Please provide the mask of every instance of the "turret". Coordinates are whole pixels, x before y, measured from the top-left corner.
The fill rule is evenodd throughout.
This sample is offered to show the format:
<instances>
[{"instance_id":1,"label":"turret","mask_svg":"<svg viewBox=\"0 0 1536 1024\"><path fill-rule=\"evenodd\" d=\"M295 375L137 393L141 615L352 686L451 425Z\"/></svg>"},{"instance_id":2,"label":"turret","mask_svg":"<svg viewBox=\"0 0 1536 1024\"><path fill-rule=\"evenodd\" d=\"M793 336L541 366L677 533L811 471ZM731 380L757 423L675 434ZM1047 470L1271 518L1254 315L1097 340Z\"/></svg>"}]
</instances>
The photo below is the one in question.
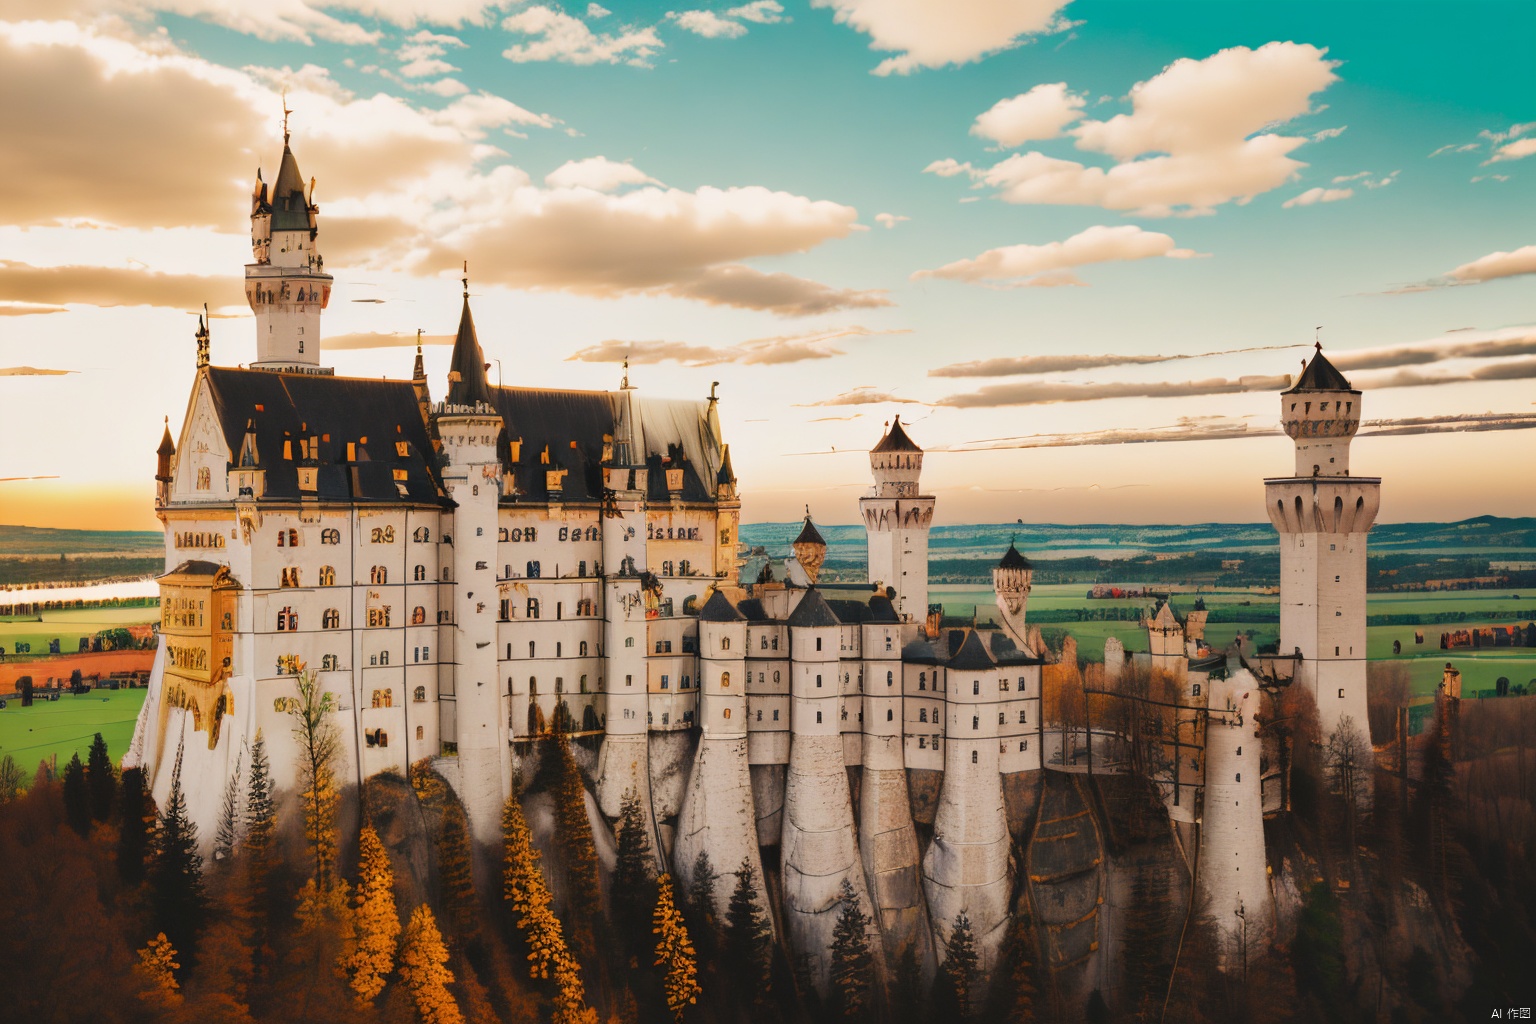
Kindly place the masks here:
<instances>
[{"instance_id":1,"label":"turret","mask_svg":"<svg viewBox=\"0 0 1536 1024\"><path fill-rule=\"evenodd\" d=\"M157 452L156 490L157 494L157 504L163 506L168 503L173 470L175 448L166 417L163 433Z\"/></svg>"},{"instance_id":2,"label":"turret","mask_svg":"<svg viewBox=\"0 0 1536 1024\"><path fill-rule=\"evenodd\" d=\"M792 544L792 549L795 559L806 574L808 585L814 586L817 582L826 558L827 544L815 527L807 508L802 529Z\"/></svg>"},{"instance_id":3,"label":"turret","mask_svg":"<svg viewBox=\"0 0 1536 1024\"><path fill-rule=\"evenodd\" d=\"M868 567L870 583L896 589L895 610L905 620L925 621L928 611L928 532L932 523L935 498L921 494L919 482L924 452L910 439L897 416L869 455L874 486L859 502L868 537Z\"/></svg>"},{"instance_id":4,"label":"turret","mask_svg":"<svg viewBox=\"0 0 1536 1024\"><path fill-rule=\"evenodd\" d=\"M1028 598L1032 588L1033 569L1031 564L1017 549L1013 541L993 571L993 583L996 602L1002 616L1002 624L1021 649L1029 649L1026 627L1026 614Z\"/></svg>"},{"instance_id":5,"label":"turret","mask_svg":"<svg viewBox=\"0 0 1536 1024\"><path fill-rule=\"evenodd\" d=\"M1318 342L1313 359L1305 366L1295 385L1281 394L1282 421L1285 431L1295 442L1296 477L1329 477L1349 475L1349 445L1359 427L1361 416L1361 395L1323 354Z\"/></svg>"},{"instance_id":6,"label":"turret","mask_svg":"<svg viewBox=\"0 0 1536 1024\"><path fill-rule=\"evenodd\" d=\"M320 314L329 301L333 278L325 273L318 249L318 208L313 201L313 179L307 189L291 149L285 121L284 146L279 172L269 194L259 170L252 196L251 229L254 262L246 266L246 295L257 324L257 356L252 368L304 372L321 372L318 362L320 343Z\"/></svg>"}]
</instances>

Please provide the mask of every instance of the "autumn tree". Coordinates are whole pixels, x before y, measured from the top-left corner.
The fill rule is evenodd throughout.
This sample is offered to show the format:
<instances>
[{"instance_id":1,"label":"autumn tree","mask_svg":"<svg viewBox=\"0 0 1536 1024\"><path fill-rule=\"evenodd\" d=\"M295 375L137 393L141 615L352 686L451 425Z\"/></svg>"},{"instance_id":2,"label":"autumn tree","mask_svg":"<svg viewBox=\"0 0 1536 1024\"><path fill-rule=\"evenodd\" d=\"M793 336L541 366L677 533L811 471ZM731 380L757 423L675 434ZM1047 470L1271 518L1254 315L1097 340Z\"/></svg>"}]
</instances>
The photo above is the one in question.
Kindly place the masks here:
<instances>
[{"instance_id":1,"label":"autumn tree","mask_svg":"<svg viewBox=\"0 0 1536 1024\"><path fill-rule=\"evenodd\" d=\"M94 735L86 763L86 782L90 794L91 816L95 821L105 822L111 819L116 795L117 777L103 735L99 732Z\"/></svg>"},{"instance_id":2,"label":"autumn tree","mask_svg":"<svg viewBox=\"0 0 1536 1024\"><path fill-rule=\"evenodd\" d=\"M127 769L121 774L119 802L120 822L116 856L118 874L125 882L136 883L145 878L145 862L150 849L150 826L155 818L152 802L146 790L143 769L135 767Z\"/></svg>"},{"instance_id":3,"label":"autumn tree","mask_svg":"<svg viewBox=\"0 0 1536 1024\"><path fill-rule=\"evenodd\" d=\"M562 736L553 740L557 759L555 792L555 839L566 881L566 896L573 915L586 925L601 914L601 896L596 848L587 811L585 789L567 739ZM577 941L578 949L584 944Z\"/></svg>"},{"instance_id":4,"label":"autumn tree","mask_svg":"<svg viewBox=\"0 0 1536 1024\"><path fill-rule=\"evenodd\" d=\"M868 942L869 915L863 910L860 897L849 880L844 877L840 892L840 912L834 927L831 947L830 980L837 1014L846 1019L861 1020L867 1018L869 1011L869 998L873 980L873 959Z\"/></svg>"},{"instance_id":5,"label":"autumn tree","mask_svg":"<svg viewBox=\"0 0 1536 1024\"><path fill-rule=\"evenodd\" d=\"M0 806L16 798L22 792L24 781L23 772L11 754L5 754L0 759Z\"/></svg>"},{"instance_id":6,"label":"autumn tree","mask_svg":"<svg viewBox=\"0 0 1536 1024\"><path fill-rule=\"evenodd\" d=\"M86 779L84 767L76 751L66 766L63 775L63 798L66 817L71 827L84 838L89 834L91 822L90 796Z\"/></svg>"},{"instance_id":7,"label":"autumn tree","mask_svg":"<svg viewBox=\"0 0 1536 1024\"><path fill-rule=\"evenodd\" d=\"M203 861L198 849L197 825L190 819L181 783L182 752L179 748L172 775L170 796L159 818L153 859L148 873L156 924L185 954L191 947L206 915L207 899L202 871Z\"/></svg>"},{"instance_id":8,"label":"autumn tree","mask_svg":"<svg viewBox=\"0 0 1536 1024\"><path fill-rule=\"evenodd\" d=\"M968 915L963 910L956 917L949 936L944 943L945 953L937 981L937 1003L938 1015L943 1018L965 1020L972 1016L975 1008L976 984L980 974L980 964Z\"/></svg>"},{"instance_id":9,"label":"autumn tree","mask_svg":"<svg viewBox=\"0 0 1536 1024\"><path fill-rule=\"evenodd\" d=\"M727 909L724 941L725 963L734 975L741 992L751 994L753 1001L760 1002L769 989L772 963L772 929L766 914L760 905L755 869L745 858L735 873L736 881Z\"/></svg>"},{"instance_id":10,"label":"autumn tree","mask_svg":"<svg viewBox=\"0 0 1536 1024\"><path fill-rule=\"evenodd\" d=\"M1003 961L1006 965L1007 971L1000 995L1001 1019L1005 1024L1032 1024L1036 1019L1034 1001L1038 994L1035 984L1036 949L1033 923L1027 913L1020 913L1011 919L1004 949Z\"/></svg>"},{"instance_id":11,"label":"autumn tree","mask_svg":"<svg viewBox=\"0 0 1536 1024\"><path fill-rule=\"evenodd\" d=\"M649 921L654 903L654 865L643 806L637 792L631 788L623 794L617 830L617 859L613 889L614 907L624 939L637 951L645 947L650 930Z\"/></svg>"},{"instance_id":12,"label":"autumn tree","mask_svg":"<svg viewBox=\"0 0 1536 1024\"><path fill-rule=\"evenodd\" d=\"M321 689L315 671L302 668L297 678L298 699L289 703L288 712L294 724L292 730L299 744L300 778L304 811L304 836L312 852L315 886L323 892L333 886L336 850L335 819L338 796L333 763L340 749L340 732L331 716L339 707L336 694Z\"/></svg>"},{"instance_id":13,"label":"autumn tree","mask_svg":"<svg viewBox=\"0 0 1536 1024\"><path fill-rule=\"evenodd\" d=\"M386 978L393 969L396 944L401 928L394 896L394 877L388 854L372 825L364 825L359 836L359 878L354 893L354 917L356 945L350 956L343 959L342 966L349 976L349 983L359 1004L368 1004L383 990Z\"/></svg>"},{"instance_id":14,"label":"autumn tree","mask_svg":"<svg viewBox=\"0 0 1536 1024\"><path fill-rule=\"evenodd\" d=\"M437 842L439 874L443 904L450 932L461 949L477 941L479 936L479 916L472 876L472 852L467 819L461 804L451 799L444 804L442 822Z\"/></svg>"},{"instance_id":15,"label":"autumn tree","mask_svg":"<svg viewBox=\"0 0 1536 1024\"><path fill-rule=\"evenodd\" d=\"M554 1024L596 1024L596 1013L585 1005L585 992L579 964L567 945L561 925L551 907L551 897L539 863L540 856L532 844L531 834L517 797L514 793L505 803L502 822L504 845L504 897L512 906L515 922L527 946L530 975L534 978L554 982Z\"/></svg>"},{"instance_id":16,"label":"autumn tree","mask_svg":"<svg viewBox=\"0 0 1536 1024\"><path fill-rule=\"evenodd\" d=\"M1373 753L1368 742L1358 728L1352 716L1341 717L1329 739L1323 759L1329 776L1330 788L1342 798L1346 817L1347 854L1352 862L1357 855L1355 832L1361 804L1369 801L1369 791L1373 762Z\"/></svg>"},{"instance_id":17,"label":"autumn tree","mask_svg":"<svg viewBox=\"0 0 1536 1024\"><path fill-rule=\"evenodd\" d=\"M414 911L405 930L400 952L399 973L415 1004L422 1024L463 1024L464 1019L456 1001L447 986L455 980L447 965L449 953L429 907L423 904Z\"/></svg>"},{"instance_id":18,"label":"autumn tree","mask_svg":"<svg viewBox=\"0 0 1536 1024\"><path fill-rule=\"evenodd\" d=\"M182 966L176 960L177 952L165 933L161 932L144 947L138 950L139 961L133 969L139 975L145 987L139 992L139 998L155 1009L162 1011L179 1006L182 1000L175 972Z\"/></svg>"},{"instance_id":19,"label":"autumn tree","mask_svg":"<svg viewBox=\"0 0 1536 1024\"><path fill-rule=\"evenodd\" d=\"M676 906L671 875L663 874L658 880L658 895L653 918L653 932L657 937L655 966L664 968L663 986L667 1007L679 1024L682 1020L687 1007L696 1003L701 991L697 981L696 953L681 913Z\"/></svg>"},{"instance_id":20,"label":"autumn tree","mask_svg":"<svg viewBox=\"0 0 1536 1024\"><path fill-rule=\"evenodd\" d=\"M213 855L216 863L226 860L232 856L239 841L238 797L243 750L236 761L233 771L226 780L221 802L220 813L216 828Z\"/></svg>"}]
</instances>

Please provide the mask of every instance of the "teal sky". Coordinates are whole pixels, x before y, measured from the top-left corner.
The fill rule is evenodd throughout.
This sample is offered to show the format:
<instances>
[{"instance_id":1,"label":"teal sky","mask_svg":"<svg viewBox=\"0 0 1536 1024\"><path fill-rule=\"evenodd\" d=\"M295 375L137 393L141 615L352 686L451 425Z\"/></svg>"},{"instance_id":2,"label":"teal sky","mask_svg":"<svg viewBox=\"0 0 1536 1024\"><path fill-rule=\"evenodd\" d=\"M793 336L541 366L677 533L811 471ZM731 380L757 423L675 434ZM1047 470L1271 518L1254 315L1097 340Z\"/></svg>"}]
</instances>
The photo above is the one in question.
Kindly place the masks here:
<instances>
[{"instance_id":1,"label":"teal sky","mask_svg":"<svg viewBox=\"0 0 1536 1024\"><path fill-rule=\"evenodd\" d=\"M653 394L704 394L716 379L750 518L787 518L808 501L825 521L851 521L868 472L861 456L896 412L933 453L926 476L946 520L1256 520L1262 476L1287 472L1289 442L1274 436L1275 386L1241 380L1293 374L1316 334L1366 392L1367 417L1384 421L1356 443L1356 470L1385 477L1384 520L1529 513L1532 485L1503 468L1526 458L1536 366L1536 64L1536 7L1528 3L1150 3L834 0L707 5L497 3L474 0L291 0L259 7L218 0L24 0L0 22L1 82L27 102L0 113L13 200L0 202L1 429L12 438L55 424L0 465L0 481L0 522L149 526L152 454L163 415L178 425L194 371L189 318L198 296L237 314L251 173L275 167L281 144L279 92L287 87L298 162L318 183L322 248L338 288L324 319L338 373L405 375L404 337L453 331L459 259L468 258L481 339L507 384L611 388L628 352L635 381ZM1070 102L1057 129L985 138L976 119L1002 100L1055 89ZM242 363L255 354L250 317L216 320L214 359ZM1172 209L1116 201L1097 168L1150 184ZM1033 357L1079 360L1066 368L995 367L986 375L931 374L953 364ZM432 346L427 362L440 388L448 349Z\"/></svg>"}]
</instances>

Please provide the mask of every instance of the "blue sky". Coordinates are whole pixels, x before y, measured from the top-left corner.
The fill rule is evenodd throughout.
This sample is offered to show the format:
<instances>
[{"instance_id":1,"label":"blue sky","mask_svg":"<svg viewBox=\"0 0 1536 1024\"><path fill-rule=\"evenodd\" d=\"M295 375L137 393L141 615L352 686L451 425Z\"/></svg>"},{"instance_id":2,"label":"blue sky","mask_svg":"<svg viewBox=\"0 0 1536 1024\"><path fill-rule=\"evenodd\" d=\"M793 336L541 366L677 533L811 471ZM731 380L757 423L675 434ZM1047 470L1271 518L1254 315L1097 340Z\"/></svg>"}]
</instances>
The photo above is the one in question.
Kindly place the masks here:
<instances>
[{"instance_id":1,"label":"blue sky","mask_svg":"<svg viewBox=\"0 0 1536 1024\"><path fill-rule=\"evenodd\" d=\"M1533 407L1536 168L1536 9L1527 3L1144 3L845 0L707 5L481 3L477 0L291 0L258 6L214 0L23 0L0 26L0 61L27 102L0 113L13 200L0 204L0 419L0 430L17 437L65 407L82 411L0 465L0 486L0 522L151 525L148 482L162 415L178 424L194 369L188 316L199 296L237 315L250 175L278 162L281 91L287 89L299 164L318 179L322 251L339 283L324 323L338 373L404 375L414 332L452 333L459 261L468 257L481 338L508 384L610 388L627 353L640 386L658 394L702 394L721 380L726 428L753 518L786 518L808 500L826 521L850 521L867 471L861 456L897 412L932 451L927 477L948 520L1256 520L1261 476L1286 472L1289 442L1274 436L1274 377L1296 371L1315 334L1352 366L1379 434L1357 440L1356 468L1387 478L1387 520L1528 512L1530 484L1502 470L1528 448ZM216 321L214 358L236 364L254 355L249 314ZM432 346L427 363L440 384L448 349Z\"/></svg>"}]
</instances>

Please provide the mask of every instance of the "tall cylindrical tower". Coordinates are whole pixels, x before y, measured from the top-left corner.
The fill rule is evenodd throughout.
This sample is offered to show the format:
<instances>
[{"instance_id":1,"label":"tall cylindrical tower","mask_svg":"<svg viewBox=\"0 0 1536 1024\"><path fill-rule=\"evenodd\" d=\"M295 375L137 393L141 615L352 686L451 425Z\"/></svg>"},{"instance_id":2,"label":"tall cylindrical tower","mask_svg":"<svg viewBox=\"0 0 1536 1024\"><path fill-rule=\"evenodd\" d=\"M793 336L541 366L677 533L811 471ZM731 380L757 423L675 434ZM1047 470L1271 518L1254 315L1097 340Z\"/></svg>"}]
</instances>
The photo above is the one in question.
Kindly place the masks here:
<instances>
[{"instance_id":1,"label":"tall cylindrical tower","mask_svg":"<svg viewBox=\"0 0 1536 1024\"><path fill-rule=\"evenodd\" d=\"M308 192L290 147L285 126L284 147L278 174L269 194L259 174L252 195L251 227L254 262L246 266L246 294L257 323L257 357L252 368L316 372L319 364L321 313L328 303L333 280L324 270L318 247L318 206L314 204L312 184Z\"/></svg>"},{"instance_id":2,"label":"tall cylindrical tower","mask_svg":"<svg viewBox=\"0 0 1536 1024\"><path fill-rule=\"evenodd\" d=\"M1027 602L1032 588L1033 569L1031 564L1017 549L1014 543L1010 541L1010 546L992 573L996 603L1001 615L1001 624L1021 650L1029 650L1026 625Z\"/></svg>"},{"instance_id":3,"label":"tall cylindrical tower","mask_svg":"<svg viewBox=\"0 0 1536 1024\"><path fill-rule=\"evenodd\" d=\"M1281 394L1282 424L1295 445L1296 473L1293 477L1266 479L1266 509L1280 536L1281 570L1280 655L1299 655L1293 681L1307 687L1316 700L1324 743L1347 716L1362 733L1367 729L1366 672L1367 535L1380 507L1380 479L1350 475L1349 444L1360 424L1362 396L1325 357L1319 347L1294 386Z\"/></svg>"},{"instance_id":4,"label":"tall cylindrical tower","mask_svg":"<svg viewBox=\"0 0 1536 1024\"><path fill-rule=\"evenodd\" d=\"M869 454L875 485L859 504L867 531L869 580L896 589L895 609L903 619L921 622L926 619L928 606L928 537L935 505L935 497L921 494L919 482L924 452L908 437L897 416L887 432Z\"/></svg>"}]
</instances>

